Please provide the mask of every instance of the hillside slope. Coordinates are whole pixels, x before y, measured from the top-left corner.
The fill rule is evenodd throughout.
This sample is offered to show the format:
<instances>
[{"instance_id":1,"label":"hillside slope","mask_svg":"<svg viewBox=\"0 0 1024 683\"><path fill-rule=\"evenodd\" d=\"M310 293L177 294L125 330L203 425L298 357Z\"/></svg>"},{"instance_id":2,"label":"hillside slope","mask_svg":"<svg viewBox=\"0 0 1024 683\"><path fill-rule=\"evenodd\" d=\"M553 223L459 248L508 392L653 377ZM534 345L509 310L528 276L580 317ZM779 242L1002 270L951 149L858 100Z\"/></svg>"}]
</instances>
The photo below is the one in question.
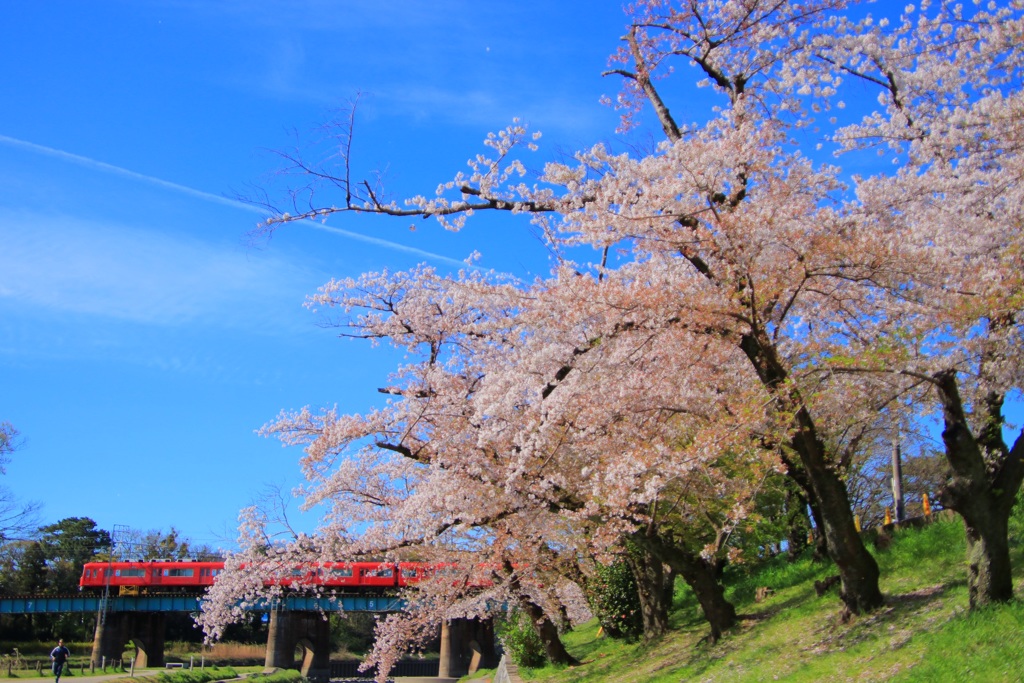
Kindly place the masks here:
<instances>
[{"instance_id":1,"label":"hillside slope","mask_svg":"<svg viewBox=\"0 0 1024 683\"><path fill-rule=\"evenodd\" d=\"M564 636L570 651L585 663L574 668L519 669L524 680L548 683L676 683L693 680L719 683L749 681L988 681L1024 681L1024 605L1021 601L969 614L964 562L965 546L962 523L957 519L936 522L924 528L898 530L874 549L882 571L885 608L842 624L836 587L818 598L813 583L834 573L831 564L803 559L792 564L778 557L758 567L736 567L726 578L730 596L743 618L741 624L715 645L707 643L707 630L693 596L682 583L677 590L672 621L673 633L654 645L629 644L598 636L598 626L594 621ZM1019 541L1024 533L1024 517L1019 506L1010 528L1018 597L1024 596L1024 558ZM773 594L760 604L753 599L757 587L771 587Z\"/></svg>"}]
</instances>

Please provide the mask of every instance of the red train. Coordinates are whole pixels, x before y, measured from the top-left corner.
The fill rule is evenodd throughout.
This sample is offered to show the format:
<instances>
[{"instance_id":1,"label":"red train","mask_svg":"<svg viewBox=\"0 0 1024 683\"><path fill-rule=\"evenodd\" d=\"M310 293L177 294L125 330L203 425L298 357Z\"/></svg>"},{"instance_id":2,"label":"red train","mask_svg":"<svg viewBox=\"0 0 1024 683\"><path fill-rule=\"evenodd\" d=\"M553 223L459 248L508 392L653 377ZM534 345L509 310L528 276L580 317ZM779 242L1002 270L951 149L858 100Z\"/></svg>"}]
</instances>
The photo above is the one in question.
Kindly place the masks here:
<instances>
[{"instance_id":1,"label":"red train","mask_svg":"<svg viewBox=\"0 0 1024 683\"><path fill-rule=\"evenodd\" d=\"M149 561L145 562L102 562L86 563L80 581L80 590L96 591L105 589L108 585L122 595L173 592L200 592L212 585L224 568L223 561ZM429 575L444 571L449 565L433 565L415 562L342 562L292 568L289 576L268 580L273 583L288 585L293 583L320 585L338 588L374 588L403 587L421 581ZM489 585L490 581L474 579L473 586Z\"/></svg>"}]
</instances>

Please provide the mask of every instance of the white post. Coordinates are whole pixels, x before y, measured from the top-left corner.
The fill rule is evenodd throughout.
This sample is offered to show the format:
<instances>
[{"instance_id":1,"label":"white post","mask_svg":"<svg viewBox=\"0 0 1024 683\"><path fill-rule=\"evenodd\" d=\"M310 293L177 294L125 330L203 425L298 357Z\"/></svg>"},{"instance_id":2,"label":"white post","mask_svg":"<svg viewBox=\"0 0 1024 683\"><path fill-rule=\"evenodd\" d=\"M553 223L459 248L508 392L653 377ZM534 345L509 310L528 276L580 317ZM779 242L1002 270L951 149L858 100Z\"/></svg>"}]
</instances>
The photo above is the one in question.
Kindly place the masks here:
<instances>
[{"instance_id":1,"label":"white post","mask_svg":"<svg viewBox=\"0 0 1024 683\"><path fill-rule=\"evenodd\" d=\"M190 665L189 670L191 671L193 670L194 662L194 655L190 655Z\"/></svg>"},{"instance_id":2,"label":"white post","mask_svg":"<svg viewBox=\"0 0 1024 683\"><path fill-rule=\"evenodd\" d=\"M134 677L135 658L133 655L131 659L130 673L130 677Z\"/></svg>"},{"instance_id":3,"label":"white post","mask_svg":"<svg viewBox=\"0 0 1024 683\"><path fill-rule=\"evenodd\" d=\"M893 437L892 452L892 477L891 481L894 513L894 519L897 523L905 521L905 509L902 482L903 477L902 472L900 436L897 428Z\"/></svg>"}]
</instances>

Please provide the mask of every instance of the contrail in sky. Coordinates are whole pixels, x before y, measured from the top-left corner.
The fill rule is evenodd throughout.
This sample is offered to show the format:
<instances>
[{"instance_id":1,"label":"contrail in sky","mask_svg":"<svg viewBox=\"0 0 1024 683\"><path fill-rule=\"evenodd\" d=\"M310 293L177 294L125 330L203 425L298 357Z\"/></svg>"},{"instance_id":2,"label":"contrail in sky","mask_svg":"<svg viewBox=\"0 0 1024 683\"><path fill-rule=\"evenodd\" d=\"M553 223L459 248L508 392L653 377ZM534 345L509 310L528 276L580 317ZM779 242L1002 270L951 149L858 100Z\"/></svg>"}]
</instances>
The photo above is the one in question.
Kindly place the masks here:
<instances>
[{"instance_id":1,"label":"contrail in sky","mask_svg":"<svg viewBox=\"0 0 1024 683\"><path fill-rule=\"evenodd\" d=\"M78 164L87 167L128 178L141 181L206 201L223 205L258 214L265 215L264 211L256 206L133 171L87 157L13 138L0 134L0 143ZM392 250L399 251L466 268L467 263L455 259L398 243L330 226L311 220L301 221L310 227Z\"/></svg>"}]
</instances>

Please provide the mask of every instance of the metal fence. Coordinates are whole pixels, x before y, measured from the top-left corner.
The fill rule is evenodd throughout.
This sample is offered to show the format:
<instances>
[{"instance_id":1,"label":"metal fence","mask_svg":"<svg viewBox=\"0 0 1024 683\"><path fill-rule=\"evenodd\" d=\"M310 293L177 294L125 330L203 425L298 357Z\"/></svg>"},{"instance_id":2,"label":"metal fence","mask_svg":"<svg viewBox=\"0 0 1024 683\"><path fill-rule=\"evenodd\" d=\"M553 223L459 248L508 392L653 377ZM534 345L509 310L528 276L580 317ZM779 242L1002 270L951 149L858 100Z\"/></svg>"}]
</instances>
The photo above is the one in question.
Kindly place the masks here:
<instances>
[{"instance_id":1,"label":"metal fence","mask_svg":"<svg viewBox=\"0 0 1024 683\"><path fill-rule=\"evenodd\" d=\"M401 660L389 674L393 677L413 676L430 677L437 677L439 673L439 660ZM362 673L358 672L359 661L332 661L330 668L330 677L332 681L339 679L358 679L371 680L375 674L375 669Z\"/></svg>"}]
</instances>

